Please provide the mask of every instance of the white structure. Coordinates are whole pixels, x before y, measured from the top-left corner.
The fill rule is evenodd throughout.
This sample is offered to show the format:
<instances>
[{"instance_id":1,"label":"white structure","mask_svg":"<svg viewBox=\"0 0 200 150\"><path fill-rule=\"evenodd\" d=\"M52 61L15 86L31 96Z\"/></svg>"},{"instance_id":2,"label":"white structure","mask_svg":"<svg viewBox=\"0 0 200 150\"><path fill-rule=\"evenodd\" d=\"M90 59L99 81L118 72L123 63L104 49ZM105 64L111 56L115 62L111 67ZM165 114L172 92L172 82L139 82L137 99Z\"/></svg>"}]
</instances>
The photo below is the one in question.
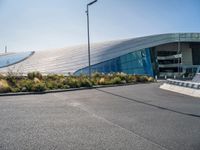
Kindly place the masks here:
<instances>
[{"instance_id":1,"label":"white structure","mask_svg":"<svg viewBox=\"0 0 200 150\"><path fill-rule=\"evenodd\" d=\"M168 34L155 35L144 37L123 40L100 43L91 45L91 59L92 71L105 72L105 73L112 72L124 72L132 74L143 74L163 76L173 76L177 74L186 74L191 72L195 72L195 70L200 63L200 33L174 33ZM87 45L82 45L73 47L40 51L13 54L9 53L5 55L0 55L0 72L6 72L10 69L13 71L18 71L25 73L35 71L39 71L45 74L52 73L64 74L73 73L79 74L88 72L88 66Z\"/></svg>"}]
</instances>

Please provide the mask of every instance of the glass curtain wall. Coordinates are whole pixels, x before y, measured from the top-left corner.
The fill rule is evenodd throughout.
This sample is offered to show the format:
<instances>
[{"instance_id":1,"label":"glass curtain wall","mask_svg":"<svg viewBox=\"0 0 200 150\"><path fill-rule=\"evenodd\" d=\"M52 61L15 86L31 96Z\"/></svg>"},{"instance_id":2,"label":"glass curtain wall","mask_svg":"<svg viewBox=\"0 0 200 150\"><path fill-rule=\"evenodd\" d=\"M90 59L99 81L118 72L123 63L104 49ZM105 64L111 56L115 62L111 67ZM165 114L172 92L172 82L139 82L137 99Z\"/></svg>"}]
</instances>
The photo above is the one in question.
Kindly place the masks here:
<instances>
[{"instance_id":1,"label":"glass curtain wall","mask_svg":"<svg viewBox=\"0 0 200 150\"><path fill-rule=\"evenodd\" d=\"M132 52L110 60L97 64L91 66L91 68L92 72L96 72L108 74L107 73L119 72L123 72L129 74L134 74L145 75L153 76L153 72L151 62L150 53L150 49L146 48L148 49L144 49ZM81 69L76 72L75 71L75 75L86 74L88 74L88 67Z\"/></svg>"}]
</instances>

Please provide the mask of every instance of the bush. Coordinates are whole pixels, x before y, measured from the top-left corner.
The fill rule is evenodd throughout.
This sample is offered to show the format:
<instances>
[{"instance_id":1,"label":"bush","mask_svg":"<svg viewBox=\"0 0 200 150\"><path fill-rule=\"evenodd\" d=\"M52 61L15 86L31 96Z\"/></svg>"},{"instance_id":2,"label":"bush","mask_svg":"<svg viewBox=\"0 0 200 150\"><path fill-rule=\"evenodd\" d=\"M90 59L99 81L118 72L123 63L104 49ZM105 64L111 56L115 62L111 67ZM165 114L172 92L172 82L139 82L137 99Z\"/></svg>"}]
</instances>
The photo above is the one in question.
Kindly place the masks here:
<instances>
[{"instance_id":1,"label":"bush","mask_svg":"<svg viewBox=\"0 0 200 150\"><path fill-rule=\"evenodd\" d=\"M37 78L39 78L37 79L42 80L43 77L41 73L39 72L31 72L27 74L28 79L34 80L32 79Z\"/></svg>"},{"instance_id":2,"label":"bush","mask_svg":"<svg viewBox=\"0 0 200 150\"><path fill-rule=\"evenodd\" d=\"M139 82L147 82L148 81L148 77L146 76L140 76L139 78Z\"/></svg>"},{"instance_id":3,"label":"bush","mask_svg":"<svg viewBox=\"0 0 200 150\"><path fill-rule=\"evenodd\" d=\"M24 77L19 74L16 74L12 72L8 72L7 76L1 76L0 74L0 92L25 92L32 91L39 92L44 91L47 89L51 90L56 89L64 89L73 88L86 87L90 87L94 85L99 85L120 84L130 83L141 82L154 82L154 78L146 76L138 75L130 75L123 73L111 73L106 75L104 74L98 73L92 74L92 78L90 82L89 77L85 75L75 76L66 76L54 74L45 76L42 76L42 74L38 72L32 72L27 74L27 77Z\"/></svg>"},{"instance_id":4,"label":"bush","mask_svg":"<svg viewBox=\"0 0 200 150\"><path fill-rule=\"evenodd\" d=\"M17 83L17 87L22 91L25 92L32 91L32 89L34 82L32 80L24 79L26 80L21 80Z\"/></svg>"},{"instance_id":5,"label":"bush","mask_svg":"<svg viewBox=\"0 0 200 150\"><path fill-rule=\"evenodd\" d=\"M113 74L114 77L118 77L122 80L126 80L126 79L128 75L124 73L117 73Z\"/></svg>"},{"instance_id":6,"label":"bush","mask_svg":"<svg viewBox=\"0 0 200 150\"><path fill-rule=\"evenodd\" d=\"M71 77L70 77L66 80L66 84L69 85L70 88L79 88L81 86L79 81L75 78Z\"/></svg>"},{"instance_id":7,"label":"bush","mask_svg":"<svg viewBox=\"0 0 200 150\"><path fill-rule=\"evenodd\" d=\"M80 81L80 86L83 87L91 87L92 85L92 83L89 79L85 78L81 78Z\"/></svg>"},{"instance_id":8,"label":"bush","mask_svg":"<svg viewBox=\"0 0 200 150\"><path fill-rule=\"evenodd\" d=\"M50 74L46 76L46 80L59 80L64 78L64 76L62 75L52 74Z\"/></svg>"},{"instance_id":9,"label":"bush","mask_svg":"<svg viewBox=\"0 0 200 150\"><path fill-rule=\"evenodd\" d=\"M140 82L140 75L135 75L134 77L136 82Z\"/></svg>"},{"instance_id":10,"label":"bush","mask_svg":"<svg viewBox=\"0 0 200 150\"><path fill-rule=\"evenodd\" d=\"M46 90L46 87L44 83L37 83L33 84L31 91L37 92L41 92Z\"/></svg>"},{"instance_id":11,"label":"bush","mask_svg":"<svg viewBox=\"0 0 200 150\"><path fill-rule=\"evenodd\" d=\"M101 77L103 78L100 78L100 80L98 82L99 85L105 85L105 78Z\"/></svg>"},{"instance_id":12,"label":"bush","mask_svg":"<svg viewBox=\"0 0 200 150\"><path fill-rule=\"evenodd\" d=\"M35 82L33 83L40 83L41 82L36 76L33 81Z\"/></svg>"},{"instance_id":13,"label":"bush","mask_svg":"<svg viewBox=\"0 0 200 150\"><path fill-rule=\"evenodd\" d=\"M154 78L153 77L149 77L148 80L148 82L154 82Z\"/></svg>"},{"instance_id":14,"label":"bush","mask_svg":"<svg viewBox=\"0 0 200 150\"><path fill-rule=\"evenodd\" d=\"M148 76L140 75L135 75L135 81L138 82L147 82L148 80Z\"/></svg>"},{"instance_id":15,"label":"bush","mask_svg":"<svg viewBox=\"0 0 200 150\"><path fill-rule=\"evenodd\" d=\"M24 92L19 89L21 88L14 87L16 88L11 88L11 92L15 93L18 92Z\"/></svg>"},{"instance_id":16,"label":"bush","mask_svg":"<svg viewBox=\"0 0 200 150\"><path fill-rule=\"evenodd\" d=\"M46 81L46 88L50 90L57 89L58 87L55 81Z\"/></svg>"},{"instance_id":17,"label":"bush","mask_svg":"<svg viewBox=\"0 0 200 150\"><path fill-rule=\"evenodd\" d=\"M114 84L120 84L122 80L121 79L120 77L113 77L115 78L111 80L111 83Z\"/></svg>"},{"instance_id":18,"label":"bush","mask_svg":"<svg viewBox=\"0 0 200 150\"><path fill-rule=\"evenodd\" d=\"M106 85L113 84L111 82L111 78L107 77L108 78L105 77L103 77L99 79L98 84L99 85Z\"/></svg>"},{"instance_id":19,"label":"bush","mask_svg":"<svg viewBox=\"0 0 200 150\"><path fill-rule=\"evenodd\" d=\"M7 81L2 79L0 81L0 93L4 93L11 92L11 89Z\"/></svg>"},{"instance_id":20,"label":"bush","mask_svg":"<svg viewBox=\"0 0 200 150\"><path fill-rule=\"evenodd\" d=\"M69 85L65 85L64 84L63 89L69 89L71 87Z\"/></svg>"},{"instance_id":21,"label":"bush","mask_svg":"<svg viewBox=\"0 0 200 150\"><path fill-rule=\"evenodd\" d=\"M15 85L16 83L16 76L13 72L9 71L8 73L7 71L7 74L5 78L10 84Z\"/></svg>"},{"instance_id":22,"label":"bush","mask_svg":"<svg viewBox=\"0 0 200 150\"><path fill-rule=\"evenodd\" d=\"M96 72L92 74L92 78L101 78L102 76L102 74L97 72Z\"/></svg>"},{"instance_id":23,"label":"bush","mask_svg":"<svg viewBox=\"0 0 200 150\"><path fill-rule=\"evenodd\" d=\"M34 72L29 72L27 75L28 79L33 80L34 78Z\"/></svg>"},{"instance_id":24,"label":"bush","mask_svg":"<svg viewBox=\"0 0 200 150\"><path fill-rule=\"evenodd\" d=\"M126 78L126 83L135 83L136 82L136 78L135 75L128 75Z\"/></svg>"}]
</instances>

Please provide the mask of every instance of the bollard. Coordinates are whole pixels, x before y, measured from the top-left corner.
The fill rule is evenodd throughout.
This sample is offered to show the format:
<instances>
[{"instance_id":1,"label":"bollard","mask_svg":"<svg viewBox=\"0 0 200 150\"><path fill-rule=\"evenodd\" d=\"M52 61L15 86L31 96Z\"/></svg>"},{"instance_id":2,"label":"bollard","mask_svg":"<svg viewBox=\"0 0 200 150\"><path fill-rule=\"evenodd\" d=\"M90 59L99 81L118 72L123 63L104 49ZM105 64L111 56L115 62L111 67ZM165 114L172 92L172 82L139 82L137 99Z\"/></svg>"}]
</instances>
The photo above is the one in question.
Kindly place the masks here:
<instances>
[{"instance_id":1,"label":"bollard","mask_svg":"<svg viewBox=\"0 0 200 150\"><path fill-rule=\"evenodd\" d=\"M174 75L174 79L176 79L176 75Z\"/></svg>"},{"instance_id":2,"label":"bollard","mask_svg":"<svg viewBox=\"0 0 200 150\"><path fill-rule=\"evenodd\" d=\"M165 74L165 79L166 81L167 77Z\"/></svg>"},{"instance_id":3,"label":"bollard","mask_svg":"<svg viewBox=\"0 0 200 150\"><path fill-rule=\"evenodd\" d=\"M157 81L157 75L155 75L155 81Z\"/></svg>"}]
</instances>

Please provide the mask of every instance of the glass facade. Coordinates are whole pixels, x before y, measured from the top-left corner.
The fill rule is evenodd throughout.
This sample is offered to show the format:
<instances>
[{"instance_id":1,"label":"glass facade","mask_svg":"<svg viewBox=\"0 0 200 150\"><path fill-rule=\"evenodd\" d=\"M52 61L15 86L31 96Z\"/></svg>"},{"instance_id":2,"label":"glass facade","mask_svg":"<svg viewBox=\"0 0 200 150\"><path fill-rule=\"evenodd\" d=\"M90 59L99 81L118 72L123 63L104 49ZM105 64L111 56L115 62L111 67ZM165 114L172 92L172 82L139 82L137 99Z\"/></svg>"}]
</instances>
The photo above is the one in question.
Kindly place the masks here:
<instances>
[{"instance_id":1,"label":"glass facade","mask_svg":"<svg viewBox=\"0 0 200 150\"><path fill-rule=\"evenodd\" d=\"M146 48L148 49L144 49L132 52L110 60L93 65L91 67L92 72L108 73L117 72L123 72L129 74L140 74L144 75L145 74L151 76L153 76L153 72L151 62L150 53L150 49ZM75 75L86 74L88 74L88 67L86 67L75 72Z\"/></svg>"},{"instance_id":2,"label":"glass facade","mask_svg":"<svg viewBox=\"0 0 200 150\"><path fill-rule=\"evenodd\" d=\"M10 54L0 55L0 68L8 66L19 62L27 58L28 57L34 53L32 52L23 52L21 53L16 53Z\"/></svg>"}]
</instances>

